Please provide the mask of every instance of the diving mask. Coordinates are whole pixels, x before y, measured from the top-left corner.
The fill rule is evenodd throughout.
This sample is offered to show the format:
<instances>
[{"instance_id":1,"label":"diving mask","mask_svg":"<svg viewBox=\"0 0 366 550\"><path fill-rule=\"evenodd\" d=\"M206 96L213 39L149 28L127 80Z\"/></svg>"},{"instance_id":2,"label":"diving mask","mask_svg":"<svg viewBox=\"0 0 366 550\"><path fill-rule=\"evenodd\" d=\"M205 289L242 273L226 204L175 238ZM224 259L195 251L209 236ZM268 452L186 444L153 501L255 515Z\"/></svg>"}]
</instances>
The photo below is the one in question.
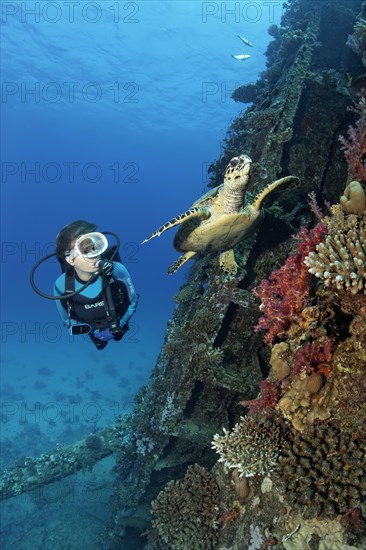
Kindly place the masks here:
<instances>
[{"instance_id":1,"label":"diving mask","mask_svg":"<svg viewBox=\"0 0 366 550\"><path fill-rule=\"evenodd\" d=\"M108 247L108 241L104 234L97 232L92 232L80 236L76 241L74 247L70 253L70 255L73 259L77 255L87 259L91 259L96 258L106 251Z\"/></svg>"}]
</instances>

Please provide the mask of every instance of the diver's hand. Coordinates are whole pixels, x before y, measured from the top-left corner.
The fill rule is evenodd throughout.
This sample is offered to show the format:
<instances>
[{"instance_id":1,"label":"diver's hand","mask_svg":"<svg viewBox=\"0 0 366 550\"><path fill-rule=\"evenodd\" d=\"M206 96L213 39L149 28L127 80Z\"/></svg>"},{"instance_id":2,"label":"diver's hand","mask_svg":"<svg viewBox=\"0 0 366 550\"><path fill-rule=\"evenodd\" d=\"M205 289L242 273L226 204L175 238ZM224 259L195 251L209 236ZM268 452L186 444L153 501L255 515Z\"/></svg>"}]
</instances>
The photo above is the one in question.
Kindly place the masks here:
<instances>
[{"instance_id":1,"label":"diver's hand","mask_svg":"<svg viewBox=\"0 0 366 550\"><path fill-rule=\"evenodd\" d=\"M110 331L108 328L101 331L99 329L95 330L93 336L98 339L102 341L106 341L110 340L114 338L113 333L112 335Z\"/></svg>"}]
</instances>

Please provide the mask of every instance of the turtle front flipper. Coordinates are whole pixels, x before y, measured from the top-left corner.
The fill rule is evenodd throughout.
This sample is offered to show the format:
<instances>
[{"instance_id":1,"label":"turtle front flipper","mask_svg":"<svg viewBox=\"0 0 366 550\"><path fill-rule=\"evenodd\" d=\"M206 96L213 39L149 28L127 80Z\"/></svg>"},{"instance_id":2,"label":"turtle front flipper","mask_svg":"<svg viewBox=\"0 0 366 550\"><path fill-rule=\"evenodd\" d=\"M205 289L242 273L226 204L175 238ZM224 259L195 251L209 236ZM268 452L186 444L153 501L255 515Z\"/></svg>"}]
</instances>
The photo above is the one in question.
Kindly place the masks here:
<instances>
[{"instance_id":1,"label":"turtle front flipper","mask_svg":"<svg viewBox=\"0 0 366 550\"><path fill-rule=\"evenodd\" d=\"M193 256L197 253L193 251L188 251L177 259L173 264L171 264L167 271L168 274L171 275L174 273L185 263Z\"/></svg>"},{"instance_id":2,"label":"turtle front flipper","mask_svg":"<svg viewBox=\"0 0 366 550\"><path fill-rule=\"evenodd\" d=\"M202 207L194 207L179 215L169 221L155 231L140 244L143 244L155 237L159 236L165 231L188 220L188 219L196 217L203 219L203 220L209 218L211 214L208 208Z\"/></svg>"},{"instance_id":3,"label":"turtle front flipper","mask_svg":"<svg viewBox=\"0 0 366 550\"><path fill-rule=\"evenodd\" d=\"M268 185L261 191L256 195L251 205L252 209L259 211L262 205L263 200L273 191L279 187L283 185L291 184L292 188L296 188L300 185L301 181L300 179L294 176L288 176L283 178L282 178L273 182Z\"/></svg>"}]
</instances>

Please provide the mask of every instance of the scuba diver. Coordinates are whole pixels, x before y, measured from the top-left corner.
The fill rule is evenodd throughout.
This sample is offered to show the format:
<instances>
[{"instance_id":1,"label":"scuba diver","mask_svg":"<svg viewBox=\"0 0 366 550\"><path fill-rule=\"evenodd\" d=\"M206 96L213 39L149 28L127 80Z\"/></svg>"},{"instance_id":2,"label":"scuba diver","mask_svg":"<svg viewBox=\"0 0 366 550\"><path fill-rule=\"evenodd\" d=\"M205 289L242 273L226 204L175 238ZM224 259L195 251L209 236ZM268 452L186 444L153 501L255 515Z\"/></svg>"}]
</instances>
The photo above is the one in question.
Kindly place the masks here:
<instances>
[{"instance_id":1,"label":"scuba diver","mask_svg":"<svg viewBox=\"0 0 366 550\"><path fill-rule=\"evenodd\" d=\"M118 253L119 239L114 233L108 232L101 233L96 231L96 225L85 221L76 221L63 227L56 237L56 252L41 259L33 268L31 274L31 285L38 294L49 299L57 300L57 309L63 321L72 335L88 334L95 346L100 350L104 349L110 340L120 341L129 328L128 322L137 308L138 297L129 272L122 264ZM57 278L54 287L54 296L49 296L40 291L34 284L34 273L40 263L52 256L56 256L61 265L63 273ZM112 234L117 240L117 245L109 247L105 234Z\"/></svg>"}]
</instances>

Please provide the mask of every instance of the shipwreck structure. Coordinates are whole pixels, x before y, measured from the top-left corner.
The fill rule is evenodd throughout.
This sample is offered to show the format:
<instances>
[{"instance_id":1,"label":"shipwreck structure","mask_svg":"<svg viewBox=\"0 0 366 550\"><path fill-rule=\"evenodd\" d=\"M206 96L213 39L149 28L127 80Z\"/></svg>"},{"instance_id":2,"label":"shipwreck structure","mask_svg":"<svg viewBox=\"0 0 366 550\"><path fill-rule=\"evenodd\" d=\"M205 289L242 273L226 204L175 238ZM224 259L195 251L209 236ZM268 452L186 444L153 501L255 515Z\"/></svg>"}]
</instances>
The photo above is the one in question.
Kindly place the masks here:
<instances>
[{"instance_id":1,"label":"shipwreck structure","mask_svg":"<svg viewBox=\"0 0 366 550\"><path fill-rule=\"evenodd\" d=\"M280 27L269 28L274 39L267 50L268 66L256 84L254 102L229 128L222 157L210 167L212 188L222 183L222 175L229 160L244 151L254 160L250 192L256 194L266 183L292 173L301 179L302 185L292 193L281 193L268 211L257 234L234 247L239 272L234 276L224 274L215 256L201 256L193 263L188 280L175 297L176 309L167 327L164 344L148 384L139 391L131 414L118 418L115 424L68 447L59 447L39 457L28 458L1 473L1 497L8 498L74 473L113 453L116 460L114 492L103 546L112 550L163 549L167 550L297 548L321 548L359 549L366 544L365 521L364 440L361 423L352 423L352 407L357 406L366 419L365 398L359 395L353 404L350 398L353 382L365 388L366 366L366 304L362 286L349 300L347 290L337 289L326 295L313 285L308 296L313 308L301 322L277 332L282 349L267 346L261 332L254 329L261 314L258 297L251 291L296 250L297 240L292 237L303 226L315 225L307 194L313 193L313 213L316 198L319 205L338 203L349 180L349 167L338 139L356 119L356 114L346 109L360 99L351 82L364 74L363 54L366 42L366 12L361 0L289 0ZM211 445L214 436L237 425L235 432L266 451L288 476L271 476L272 467L247 474L224 469ZM331 453L333 442L342 437L344 450L337 455L343 469L361 468L344 503L340 504L337 482L324 473L326 469L320 457L315 465L310 462L314 452ZM323 487L308 484L306 502L302 502L295 476L310 477L316 472L322 476L332 497L329 510L315 501L309 511L306 506ZM293 405L300 393L309 411L323 396L326 392L327 413L316 412L312 422ZM275 420L255 400L261 388L262 401L274 387L278 390ZM218 439L215 446L228 466L228 449L232 440L227 434L227 440ZM253 423L239 424L245 412L242 401L254 412L263 415ZM305 383L296 370L301 357L308 368ZM342 422L333 408L342 396L344 413ZM334 378L315 367L321 362L334 371ZM307 364L306 353L315 355L316 349L323 358ZM274 376L274 363L288 373ZM245 100L245 89L235 94L235 99ZM323 431L314 420L328 421ZM353 369L353 379L347 380L347 369ZM357 221L362 234L365 222ZM301 472L297 470L300 457L303 462ZM286 409L284 398L293 399ZM196 502L186 494L198 495ZM260 385L270 375L270 383ZM303 342L314 348L303 349Z\"/></svg>"}]
</instances>

